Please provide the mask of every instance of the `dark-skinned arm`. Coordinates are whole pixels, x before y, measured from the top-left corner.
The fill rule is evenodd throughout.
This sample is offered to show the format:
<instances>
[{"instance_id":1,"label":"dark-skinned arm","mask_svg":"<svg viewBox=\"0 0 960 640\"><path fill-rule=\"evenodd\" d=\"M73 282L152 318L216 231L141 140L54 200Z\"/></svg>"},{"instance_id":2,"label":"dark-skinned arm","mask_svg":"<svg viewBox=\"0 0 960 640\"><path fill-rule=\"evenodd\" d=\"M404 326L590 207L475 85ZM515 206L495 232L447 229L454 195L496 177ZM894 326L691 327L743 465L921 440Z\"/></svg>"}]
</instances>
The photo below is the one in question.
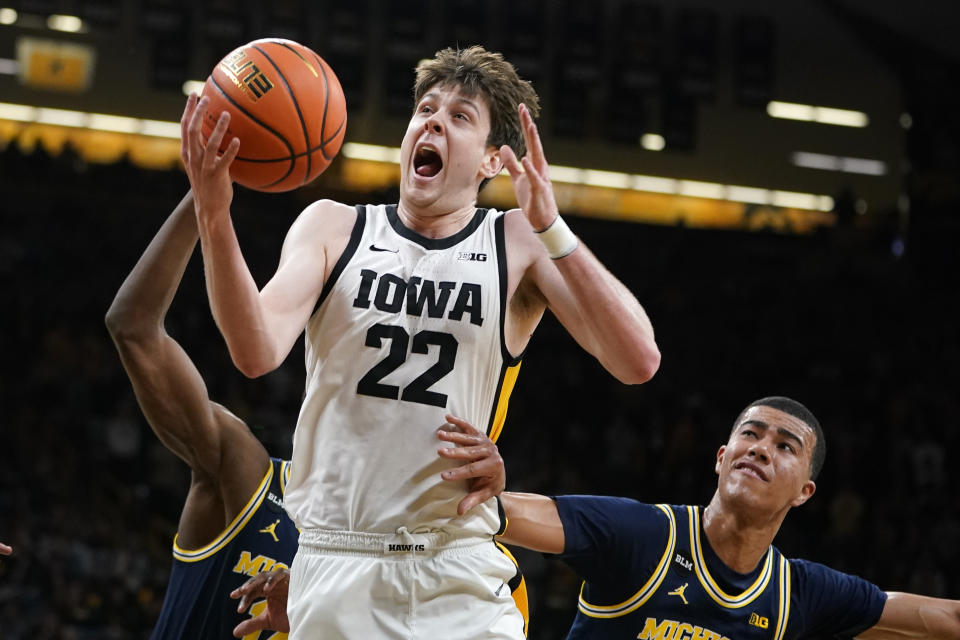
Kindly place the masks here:
<instances>
[{"instance_id":1,"label":"dark-skinned arm","mask_svg":"<svg viewBox=\"0 0 960 640\"><path fill-rule=\"evenodd\" d=\"M224 511L215 518L228 520L243 507L266 473L269 463L268 453L242 421L220 405L211 401L205 384L197 368L182 348L164 329L164 320L198 239L192 196L188 193L164 223L118 291L106 316L106 323L148 423L164 445L188 464L194 473L193 482L212 489L216 502L222 501Z\"/></svg>"}]
</instances>

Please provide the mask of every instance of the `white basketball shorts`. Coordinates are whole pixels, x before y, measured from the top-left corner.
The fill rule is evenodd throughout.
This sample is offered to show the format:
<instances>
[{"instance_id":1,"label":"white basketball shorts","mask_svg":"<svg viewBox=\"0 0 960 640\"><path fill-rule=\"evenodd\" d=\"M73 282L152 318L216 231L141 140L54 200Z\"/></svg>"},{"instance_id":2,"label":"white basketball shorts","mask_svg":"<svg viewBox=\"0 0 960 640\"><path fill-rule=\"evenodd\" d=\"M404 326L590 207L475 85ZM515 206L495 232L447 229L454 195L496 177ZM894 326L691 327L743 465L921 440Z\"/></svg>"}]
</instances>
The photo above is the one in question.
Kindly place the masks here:
<instances>
[{"instance_id":1,"label":"white basketball shorts","mask_svg":"<svg viewBox=\"0 0 960 640\"><path fill-rule=\"evenodd\" d=\"M402 528L395 534L376 534L308 529L300 533L299 548L291 568L288 603L289 640L461 640L524 639L524 621L507 584L517 571L513 561L497 548L490 536L455 537L443 532L411 533Z\"/></svg>"}]
</instances>

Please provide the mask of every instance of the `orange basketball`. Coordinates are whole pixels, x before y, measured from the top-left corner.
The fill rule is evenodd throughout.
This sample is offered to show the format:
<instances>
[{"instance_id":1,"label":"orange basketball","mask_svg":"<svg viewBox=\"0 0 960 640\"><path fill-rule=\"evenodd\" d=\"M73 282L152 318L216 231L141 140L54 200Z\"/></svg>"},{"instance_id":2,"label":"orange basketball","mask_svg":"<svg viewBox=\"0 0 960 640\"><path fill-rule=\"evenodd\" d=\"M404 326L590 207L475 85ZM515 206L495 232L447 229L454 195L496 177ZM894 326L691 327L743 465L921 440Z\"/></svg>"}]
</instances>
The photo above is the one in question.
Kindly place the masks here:
<instances>
[{"instance_id":1,"label":"orange basketball","mask_svg":"<svg viewBox=\"0 0 960 640\"><path fill-rule=\"evenodd\" d=\"M293 41L272 38L253 41L234 50L219 62L207 80L202 93L210 99L202 125L203 141L207 141L222 111L230 111L231 119L220 150L224 151L233 136L240 139L239 152L230 169L231 177L238 183L255 190L273 192L289 191L309 183L325 170L340 149L345 134L347 114L344 95L338 79L327 63L310 49Z\"/></svg>"}]
</instances>

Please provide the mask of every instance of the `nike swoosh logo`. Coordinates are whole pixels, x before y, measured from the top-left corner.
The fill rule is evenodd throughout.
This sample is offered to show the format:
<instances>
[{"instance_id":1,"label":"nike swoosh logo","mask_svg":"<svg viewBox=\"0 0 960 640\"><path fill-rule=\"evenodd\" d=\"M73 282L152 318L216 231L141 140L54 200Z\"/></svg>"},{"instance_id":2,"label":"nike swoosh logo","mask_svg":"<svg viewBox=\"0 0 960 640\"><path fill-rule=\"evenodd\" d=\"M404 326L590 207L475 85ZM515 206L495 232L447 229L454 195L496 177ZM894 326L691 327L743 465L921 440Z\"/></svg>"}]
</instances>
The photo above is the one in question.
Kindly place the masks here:
<instances>
[{"instance_id":1,"label":"nike swoosh logo","mask_svg":"<svg viewBox=\"0 0 960 640\"><path fill-rule=\"evenodd\" d=\"M378 247L374 244L370 244L369 250L374 251L387 252L398 253L400 249L391 249Z\"/></svg>"}]
</instances>

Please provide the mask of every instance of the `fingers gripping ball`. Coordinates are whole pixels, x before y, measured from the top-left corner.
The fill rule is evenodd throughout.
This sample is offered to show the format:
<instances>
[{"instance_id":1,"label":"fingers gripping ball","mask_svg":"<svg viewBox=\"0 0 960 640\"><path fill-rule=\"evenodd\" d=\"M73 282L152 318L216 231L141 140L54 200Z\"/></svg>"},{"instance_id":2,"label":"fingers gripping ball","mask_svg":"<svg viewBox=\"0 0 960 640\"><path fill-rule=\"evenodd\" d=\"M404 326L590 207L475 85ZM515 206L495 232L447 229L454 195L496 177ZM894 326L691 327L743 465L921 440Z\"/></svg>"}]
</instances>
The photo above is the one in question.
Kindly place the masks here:
<instances>
[{"instance_id":1,"label":"fingers gripping ball","mask_svg":"<svg viewBox=\"0 0 960 640\"><path fill-rule=\"evenodd\" d=\"M230 169L231 176L237 183L255 190L273 192L289 191L309 183L325 170L340 149L345 134L347 117L344 94L337 78L329 65L313 51L293 41L280 39L263 39L251 42L234 50L219 62L207 80L202 93L210 99L202 124L202 137L206 144L222 111L229 111L231 116L229 127L220 148L221 154L234 137L241 139L239 152Z\"/></svg>"}]
</instances>

